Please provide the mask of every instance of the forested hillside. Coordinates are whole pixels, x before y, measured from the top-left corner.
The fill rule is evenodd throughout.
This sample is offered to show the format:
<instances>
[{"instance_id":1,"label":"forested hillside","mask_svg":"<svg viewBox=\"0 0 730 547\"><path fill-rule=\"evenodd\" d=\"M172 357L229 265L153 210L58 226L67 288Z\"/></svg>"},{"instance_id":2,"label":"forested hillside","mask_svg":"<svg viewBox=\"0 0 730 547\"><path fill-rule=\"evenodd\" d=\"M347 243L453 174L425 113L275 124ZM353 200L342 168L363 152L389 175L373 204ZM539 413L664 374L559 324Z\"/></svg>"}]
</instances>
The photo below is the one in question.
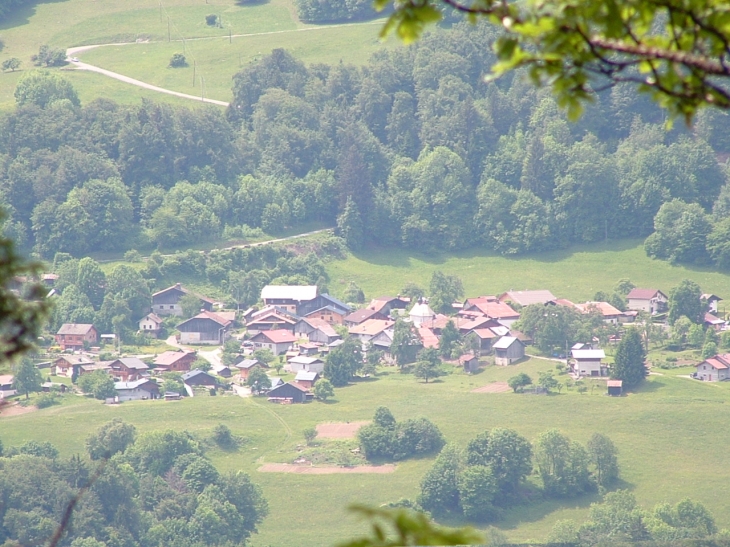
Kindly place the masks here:
<instances>
[{"instance_id":1,"label":"forested hillside","mask_svg":"<svg viewBox=\"0 0 730 547\"><path fill-rule=\"evenodd\" d=\"M131 107L100 100L77 107L62 84L33 83L64 91L59 100L44 90L20 93L17 110L0 118L0 191L10 211L6 231L46 258L61 250L79 256L93 251L185 245L219 238L226 227L261 227L270 234L312 220L336 224L353 249L367 242L418 249L456 249L481 246L509 255L563 247L572 243L650 235L662 204L681 210L680 214L660 216L656 221L670 232L691 234L686 252L672 257L660 249L672 245L657 235L646 245L653 255L679 261L710 260L725 266L730 231L710 215L722 216L729 196L723 163L730 145L723 131L728 115L712 111L702 112L694 128L664 129L662 112L629 88L618 87L600 94L577 125L567 121L547 91L536 90L520 76L485 84L484 77L494 60L491 50L492 29L465 25L433 32L414 46L380 52L365 67L305 65L281 49L242 70L234 79L234 100L225 115L216 109L186 109L151 103Z\"/></svg>"}]
</instances>

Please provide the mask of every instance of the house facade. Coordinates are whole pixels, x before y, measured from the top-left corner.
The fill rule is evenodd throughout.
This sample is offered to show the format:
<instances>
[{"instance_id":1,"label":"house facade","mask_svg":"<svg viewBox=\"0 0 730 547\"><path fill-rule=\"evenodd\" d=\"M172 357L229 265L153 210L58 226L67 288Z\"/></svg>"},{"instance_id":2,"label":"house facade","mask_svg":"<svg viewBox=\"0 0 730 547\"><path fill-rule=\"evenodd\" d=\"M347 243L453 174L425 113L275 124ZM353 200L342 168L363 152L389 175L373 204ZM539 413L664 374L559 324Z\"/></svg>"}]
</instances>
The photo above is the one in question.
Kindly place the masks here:
<instances>
[{"instance_id":1,"label":"house facade","mask_svg":"<svg viewBox=\"0 0 730 547\"><path fill-rule=\"evenodd\" d=\"M150 313L139 321L139 329L142 333L152 337L157 338L162 326L163 321L156 313Z\"/></svg>"},{"instance_id":2,"label":"house facade","mask_svg":"<svg viewBox=\"0 0 730 547\"><path fill-rule=\"evenodd\" d=\"M148 379L141 379L134 381L124 381L115 383L115 389L117 393L117 398L118 402L122 402L138 400L156 399L159 398L159 387L155 382Z\"/></svg>"},{"instance_id":3,"label":"house facade","mask_svg":"<svg viewBox=\"0 0 730 547\"><path fill-rule=\"evenodd\" d=\"M574 361L572 366L574 374L581 376L605 376L608 372L607 366L603 364L602 360L605 359L605 352L601 349L572 349L571 354Z\"/></svg>"},{"instance_id":4,"label":"house facade","mask_svg":"<svg viewBox=\"0 0 730 547\"><path fill-rule=\"evenodd\" d=\"M255 349L268 349L276 356L286 352L298 339L296 335L287 330L273 330L260 332L251 338Z\"/></svg>"},{"instance_id":5,"label":"house facade","mask_svg":"<svg viewBox=\"0 0 730 547\"><path fill-rule=\"evenodd\" d=\"M97 344L99 333L93 324L85 324L65 323L60 328L55 337L56 342L61 348L64 351L68 349L75 350L80 350L84 349L84 343L90 346Z\"/></svg>"},{"instance_id":6,"label":"house facade","mask_svg":"<svg viewBox=\"0 0 730 547\"><path fill-rule=\"evenodd\" d=\"M627 306L629 310L644 311L651 314L663 313L668 309L668 298L664 293L657 289L649 289L633 288L627 296Z\"/></svg>"},{"instance_id":7,"label":"house facade","mask_svg":"<svg viewBox=\"0 0 730 547\"><path fill-rule=\"evenodd\" d=\"M320 358L299 355L289 360L287 365L291 371L291 372L296 373L303 371L322 373L324 368L324 362Z\"/></svg>"},{"instance_id":8,"label":"house facade","mask_svg":"<svg viewBox=\"0 0 730 547\"><path fill-rule=\"evenodd\" d=\"M200 299L200 308L207 311L211 311L213 307L213 301L203 296L194 293L183 287L179 282L172 286L157 292L152 295L152 312L160 316L170 315L183 316L183 310L179 303L181 298L188 294L192 294Z\"/></svg>"},{"instance_id":9,"label":"house facade","mask_svg":"<svg viewBox=\"0 0 730 547\"><path fill-rule=\"evenodd\" d=\"M113 376L123 382L128 382L138 380L145 376L149 368L148 365L138 358L132 357L115 359L109 363L110 371Z\"/></svg>"},{"instance_id":10,"label":"house facade","mask_svg":"<svg viewBox=\"0 0 730 547\"><path fill-rule=\"evenodd\" d=\"M730 379L730 354L718 354L701 362L696 365L695 377L700 380L713 382L726 380Z\"/></svg>"},{"instance_id":11,"label":"house facade","mask_svg":"<svg viewBox=\"0 0 730 547\"><path fill-rule=\"evenodd\" d=\"M177 325L177 328L180 332L180 343L187 344L222 345L225 341L227 332L232 323L232 321L210 311L204 311L199 314Z\"/></svg>"},{"instance_id":12,"label":"house facade","mask_svg":"<svg viewBox=\"0 0 730 547\"><path fill-rule=\"evenodd\" d=\"M304 403L308 398L308 390L294 383L287 383L271 389L268 393L268 399L270 402L287 403Z\"/></svg>"},{"instance_id":13,"label":"house facade","mask_svg":"<svg viewBox=\"0 0 730 547\"><path fill-rule=\"evenodd\" d=\"M308 371L302 370L297 373L294 382L301 387L307 390L312 390L316 382L319 378L319 373L312 371Z\"/></svg>"},{"instance_id":14,"label":"house facade","mask_svg":"<svg viewBox=\"0 0 730 547\"><path fill-rule=\"evenodd\" d=\"M74 355L66 355L57 359L52 363L51 370L51 375L60 376L71 378L80 374L80 367L83 365L89 365L94 364L92 360L86 357Z\"/></svg>"},{"instance_id":15,"label":"house facade","mask_svg":"<svg viewBox=\"0 0 730 547\"><path fill-rule=\"evenodd\" d=\"M195 352L182 350L184 351L167 351L157 355L153 361L154 368L161 372L185 372L190 370L197 357Z\"/></svg>"}]
</instances>

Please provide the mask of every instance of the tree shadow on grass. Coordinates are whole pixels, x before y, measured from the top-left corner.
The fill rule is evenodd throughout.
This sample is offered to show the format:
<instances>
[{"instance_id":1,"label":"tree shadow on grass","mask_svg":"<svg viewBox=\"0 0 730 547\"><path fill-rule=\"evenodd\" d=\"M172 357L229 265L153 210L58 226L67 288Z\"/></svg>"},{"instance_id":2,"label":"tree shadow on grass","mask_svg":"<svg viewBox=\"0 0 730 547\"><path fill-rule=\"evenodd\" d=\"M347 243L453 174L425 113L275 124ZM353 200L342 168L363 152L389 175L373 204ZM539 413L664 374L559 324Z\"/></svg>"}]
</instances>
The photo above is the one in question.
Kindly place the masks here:
<instances>
[{"instance_id":1,"label":"tree shadow on grass","mask_svg":"<svg viewBox=\"0 0 730 547\"><path fill-rule=\"evenodd\" d=\"M29 1L20 6L11 9L9 13L8 13L0 19L0 30L4 30L29 24L30 20L36 13L36 6L43 4L58 3L68 1L66 0L38 0L36 1Z\"/></svg>"},{"instance_id":2,"label":"tree shadow on grass","mask_svg":"<svg viewBox=\"0 0 730 547\"><path fill-rule=\"evenodd\" d=\"M235 3L236 6L243 7L250 7L263 5L268 4L271 0L237 0Z\"/></svg>"}]
</instances>

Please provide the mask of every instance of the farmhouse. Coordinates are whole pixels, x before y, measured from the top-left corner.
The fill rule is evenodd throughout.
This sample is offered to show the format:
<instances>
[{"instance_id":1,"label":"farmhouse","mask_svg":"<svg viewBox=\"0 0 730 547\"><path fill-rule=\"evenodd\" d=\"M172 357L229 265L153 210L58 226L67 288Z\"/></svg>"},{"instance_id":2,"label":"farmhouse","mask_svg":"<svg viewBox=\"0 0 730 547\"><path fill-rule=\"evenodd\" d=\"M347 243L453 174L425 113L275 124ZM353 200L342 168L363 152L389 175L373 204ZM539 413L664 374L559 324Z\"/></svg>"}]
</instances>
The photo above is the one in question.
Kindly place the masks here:
<instances>
[{"instance_id":1,"label":"farmhouse","mask_svg":"<svg viewBox=\"0 0 730 547\"><path fill-rule=\"evenodd\" d=\"M64 351L68 349L75 350L79 350L84 349L84 342L88 345L93 345L97 343L98 339L98 332L93 324L86 324L64 323L55 336L56 342Z\"/></svg>"},{"instance_id":2,"label":"farmhouse","mask_svg":"<svg viewBox=\"0 0 730 547\"><path fill-rule=\"evenodd\" d=\"M194 293L183 287L179 282L172 286L157 292L152 295L152 311L159 316L170 315L183 316L183 310L179 303L181 298L188 294L196 296L200 301L200 308L207 311L211 311L213 307L213 301L206 297Z\"/></svg>"},{"instance_id":3,"label":"farmhouse","mask_svg":"<svg viewBox=\"0 0 730 547\"><path fill-rule=\"evenodd\" d=\"M573 373L580 376L603 376L607 374L607 366L601 362L605 357L605 352L601 349L572 349L571 354L574 361L573 366Z\"/></svg>"},{"instance_id":4,"label":"farmhouse","mask_svg":"<svg viewBox=\"0 0 730 547\"><path fill-rule=\"evenodd\" d=\"M374 310L376 310L386 315L390 315L393 310L405 310L410 303L410 299L399 295L395 297L383 296L373 299L368 307Z\"/></svg>"},{"instance_id":5,"label":"farmhouse","mask_svg":"<svg viewBox=\"0 0 730 547\"><path fill-rule=\"evenodd\" d=\"M281 329L292 331L294 326L297 322L297 318L285 309L272 306L268 306L262 310L254 313L247 321L247 330L252 333L270 330Z\"/></svg>"},{"instance_id":6,"label":"farmhouse","mask_svg":"<svg viewBox=\"0 0 730 547\"><path fill-rule=\"evenodd\" d=\"M361 342L366 343L370 341L373 337L386 330L391 328L394 324L394 322L389 320L369 319L363 323L348 330L350 335L358 338Z\"/></svg>"},{"instance_id":7,"label":"farmhouse","mask_svg":"<svg viewBox=\"0 0 730 547\"><path fill-rule=\"evenodd\" d=\"M708 309L710 313L715 314L718 312L718 305L719 301L724 300L716 295L710 293L706 293L701 295L701 300L706 302Z\"/></svg>"},{"instance_id":8,"label":"farmhouse","mask_svg":"<svg viewBox=\"0 0 730 547\"><path fill-rule=\"evenodd\" d=\"M304 403L310 396L308 390L294 383L287 383L271 389L268 393L268 400L272 402L285 403Z\"/></svg>"},{"instance_id":9,"label":"farmhouse","mask_svg":"<svg viewBox=\"0 0 730 547\"><path fill-rule=\"evenodd\" d=\"M191 351L187 351L167 351L156 356L153 361L154 367L158 372L182 372L189 371L193 363L197 358L196 353Z\"/></svg>"},{"instance_id":10,"label":"farmhouse","mask_svg":"<svg viewBox=\"0 0 730 547\"><path fill-rule=\"evenodd\" d=\"M113 376L124 382L134 381L140 379L148 370L148 365L138 358L132 357L115 359L109 363L109 367Z\"/></svg>"},{"instance_id":11,"label":"farmhouse","mask_svg":"<svg viewBox=\"0 0 730 547\"><path fill-rule=\"evenodd\" d=\"M55 376L63 376L69 378L73 378L74 375L79 376L81 365L88 365L93 364L92 360L84 356L70 355L66 355L57 359L52 363L51 370L51 374Z\"/></svg>"},{"instance_id":12,"label":"farmhouse","mask_svg":"<svg viewBox=\"0 0 730 547\"><path fill-rule=\"evenodd\" d=\"M319 373L312 371L300 370L296 375L294 382L304 389L311 390L315 383L319 378Z\"/></svg>"},{"instance_id":13,"label":"farmhouse","mask_svg":"<svg viewBox=\"0 0 730 547\"><path fill-rule=\"evenodd\" d=\"M389 319L388 315L379 310L370 307L366 308L360 309L351 313L344 318L344 323L348 328L355 327L371 319L385 320Z\"/></svg>"},{"instance_id":14,"label":"farmhouse","mask_svg":"<svg viewBox=\"0 0 730 547\"><path fill-rule=\"evenodd\" d=\"M717 331L723 330L726 327L727 323L725 320L721 319L710 313L704 313L704 325L709 328L711 328Z\"/></svg>"},{"instance_id":15,"label":"farmhouse","mask_svg":"<svg viewBox=\"0 0 730 547\"><path fill-rule=\"evenodd\" d=\"M510 336L504 336L492 345L492 347L495 353L495 364L504 366L509 365L525 357L525 345L518 338Z\"/></svg>"},{"instance_id":16,"label":"farmhouse","mask_svg":"<svg viewBox=\"0 0 730 547\"><path fill-rule=\"evenodd\" d=\"M668 298L664 293L657 289L651 289L633 288L626 297L628 302L627 306L629 310L644 311L653 314L663 313L667 310L668 302Z\"/></svg>"},{"instance_id":17,"label":"farmhouse","mask_svg":"<svg viewBox=\"0 0 730 547\"><path fill-rule=\"evenodd\" d=\"M140 379L133 381L124 381L115 383L115 389L117 393L117 397L119 402L138 400L155 399L159 397L159 388L156 383L148 379Z\"/></svg>"},{"instance_id":18,"label":"farmhouse","mask_svg":"<svg viewBox=\"0 0 730 547\"><path fill-rule=\"evenodd\" d=\"M480 342L480 350L487 352L492 349L492 341L500 337L491 329L489 328L479 328L471 331L476 335Z\"/></svg>"},{"instance_id":19,"label":"farmhouse","mask_svg":"<svg viewBox=\"0 0 730 547\"><path fill-rule=\"evenodd\" d=\"M574 304L575 308L583 314L598 313L602 316L604 321L611 324L618 324L623 315L623 313L612 305L606 302L589 301L581 304Z\"/></svg>"},{"instance_id":20,"label":"farmhouse","mask_svg":"<svg viewBox=\"0 0 730 547\"><path fill-rule=\"evenodd\" d=\"M261 296L264 305L280 307L293 314L300 315L299 308L315 299L319 293L316 285L304 286L267 285L262 289Z\"/></svg>"},{"instance_id":21,"label":"farmhouse","mask_svg":"<svg viewBox=\"0 0 730 547\"><path fill-rule=\"evenodd\" d=\"M701 380L713 382L726 380L730 379L730 354L718 354L701 362L696 365L696 370L695 377Z\"/></svg>"},{"instance_id":22,"label":"farmhouse","mask_svg":"<svg viewBox=\"0 0 730 547\"><path fill-rule=\"evenodd\" d=\"M330 324L324 320L317 318L304 318L297 322L294 327L294 333L298 335L306 337L312 343L328 344L340 338L340 336Z\"/></svg>"},{"instance_id":23,"label":"farmhouse","mask_svg":"<svg viewBox=\"0 0 730 547\"><path fill-rule=\"evenodd\" d=\"M209 386L213 387L217 386L217 381L215 377L199 369L195 369L182 375L182 381L189 386Z\"/></svg>"},{"instance_id":24,"label":"farmhouse","mask_svg":"<svg viewBox=\"0 0 730 547\"><path fill-rule=\"evenodd\" d=\"M216 345L223 344L225 340L227 330L231 326L232 321L218 314L208 311L202 311L201 313L175 326L180 332L180 342L183 344L197 344Z\"/></svg>"},{"instance_id":25,"label":"farmhouse","mask_svg":"<svg viewBox=\"0 0 730 547\"><path fill-rule=\"evenodd\" d=\"M546 304L553 303L557 298L548 290L525 290L523 291L508 291L500 295L498 298L499 302L507 303L511 302L519 306L523 307L534 304Z\"/></svg>"},{"instance_id":26,"label":"farmhouse","mask_svg":"<svg viewBox=\"0 0 730 547\"><path fill-rule=\"evenodd\" d=\"M302 303L297 309L297 315L307 317L318 317L332 324L341 324L344 317L352 311L352 307L326 293L318 295L313 299Z\"/></svg>"},{"instance_id":27,"label":"farmhouse","mask_svg":"<svg viewBox=\"0 0 730 547\"><path fill-rule=\"evenodd\" d=\"M299 355L289 360L287 366L292 372L296 373L303 370L305 371L322 373L324 368L324 363L321 359L314 357L303 356Z\"/></svg>"},{"instance_id":28,"label":"farmhouse","mask_svg":"<svg viewBox=\"0 0 730 547\"><path fill-rule=\"evenodd\" d=\"M256 349L268 349L276 356L286 352L297 340L297 336L287 330L273 330L269 331L263 331L250 338Z\"/></svg>"},{"instance_id":29,"label":"farmhouse","mask_svg":"<svg viewBox=\"0 0 730 547\"><path fill-rule=\"evenodd\" d=\"M163 321L156 313L150 313L139 321L139 330L144 334L148 335L152 337L157 338L160 331L162 327Z\"/></svg>"},{"instance_id":30,"label":"farmhouse","mask_svg":"<svg viewBox=\"0 0 730 547\"><path fill-rule=\"evenodd\" d=\"M238 368L240 376L244 380L248 378L249 373L256 367L263 368L269 368L266 364L262 362L257 359L245 359L234 365Z\"/></svg>"}]
</instances>

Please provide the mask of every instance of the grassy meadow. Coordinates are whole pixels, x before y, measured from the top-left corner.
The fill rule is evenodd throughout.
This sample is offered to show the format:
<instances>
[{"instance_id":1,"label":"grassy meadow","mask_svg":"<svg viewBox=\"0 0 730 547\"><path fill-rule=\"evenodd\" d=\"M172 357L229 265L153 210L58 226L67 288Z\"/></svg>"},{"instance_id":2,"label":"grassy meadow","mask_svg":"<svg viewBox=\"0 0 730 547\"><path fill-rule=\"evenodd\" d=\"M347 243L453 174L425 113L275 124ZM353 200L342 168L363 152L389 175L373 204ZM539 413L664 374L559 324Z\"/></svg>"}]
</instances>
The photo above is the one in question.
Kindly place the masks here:
<instances>
[{"instance_id":1,"label":"grassy meadow","mask_svg":"<svg viewBox=\"0 0 730 547\"><path fill-rule=\"evenodd\" d=\"M453 253L422 254L395 248L391 249L372 248L349 255L346 260L331 261L328 265L330 287L334 294L341 295L350 281L357 283L369 298L398 293L409 281L427 289L434 270L458 276L462 279L466 296L497 294L509 290L549 289L558 297L580 302L591 299L598 290L611 291L618 279L627 278L639 287L658 288L667 293L683 279L688 278L699 284L704 291L730 297L730 276L712 269L682 265L674 265L647 257L643 248L643 240L623 240L589 245L576 245L567 249L507 258L481 249L474 249Z\"/></svg>"},{"instance_id":2,"label":"grassy meadow","mask_svg":"<svg viewBox=\"0 0 730 547\"><path fill-rule=\"evenodd\" d=\"M63 48L95 44L128 43L128 46L110 46L83 52L78 55L82 60L155 85L194 95L201 94L201 75L205 82L205 96L221 100L231 100L231 78L243 66L277 48L285 48L307 63L322 62L364 63L374 51L383 46L377 36L383 20L349 25L307 25L298 20L293 0L261 0L250 2L227 0L129 0L121 2L114 0L51 0L20 7L0 22L0 39L5 44L0 50L0 61L16 56L23 61L22 70L14 73L0 73L0 109L14 105L13 91L22 71L33 68L31 58L42 44ZM190 101L146 90L96 74L75 70L70 66L63 69L85 103L101 96L128 104L148 98L179 104L191 105ZM176 70L166 68L172 53L185 53L190 67ZM207 14L217 14L222 22L222 27L208 26L204 20ZM193 60L196 65L196 85L192 85Z\"/></svg>"},{"instance_id":3,"label":"grassy meadow","mask_svg":"<svg viewBox=\"0 0 730 547\"><path fill-rule=\"evenodd\" d=\"M220 470L243 470L252 474L269 501L271 512L251 544L258 546L285 546L296 536L298 546L328 546L357 533L360 527L343 509L354 500L377 504L417 495L419 482L434 458L401 462L391 475L299 475L256 472L263 462L289 462L297 457L296 445L304 444L302 430L322 422L368 420L378 405L387 405L398 419L427 416L441 428L448 441L463 445L480 431L497 426L512 427L531 440L548 428L556 427L582 443L596 430L609 435L618 447L623 487L633 491L642 505L649 506L664 500L674 502L688 496L704 502L716 517L719 527L730 527L730 503L723 486L730 478L724 456L730 435L730 415L722 410L730 400L730 385L702 383L670 374L652 375L641 390L622 398L606 398L602 383L582 395L573 389L548 396L472 393L473 389L524 371L534 377L556 364L546 360L532 359L510 367L491 367L472 377L457 371L437 382L426 384L387 368L376 379L337 390L335 402L285 406L272 405L261 399L242 399L234 396L198 397L179 402L145 401L126 403L111 407L69 394L64 405L14 417L0 418L0 436L7 447L30 439L48 440L58 446L64 456L84 451L84 438L105 422L117 416L135 425L140 432L169 428L186 429L205 439L217 424L224 423L247 440L237 452L223 452L213 448L209 454ZM543 540L556 520L567 518L583 519L595 495L571 500L548 501L511 509L497 525L513 541ZM698 461L706 469L713 469L712 473L698 471Z\"/></svg>"}]
</instances>

